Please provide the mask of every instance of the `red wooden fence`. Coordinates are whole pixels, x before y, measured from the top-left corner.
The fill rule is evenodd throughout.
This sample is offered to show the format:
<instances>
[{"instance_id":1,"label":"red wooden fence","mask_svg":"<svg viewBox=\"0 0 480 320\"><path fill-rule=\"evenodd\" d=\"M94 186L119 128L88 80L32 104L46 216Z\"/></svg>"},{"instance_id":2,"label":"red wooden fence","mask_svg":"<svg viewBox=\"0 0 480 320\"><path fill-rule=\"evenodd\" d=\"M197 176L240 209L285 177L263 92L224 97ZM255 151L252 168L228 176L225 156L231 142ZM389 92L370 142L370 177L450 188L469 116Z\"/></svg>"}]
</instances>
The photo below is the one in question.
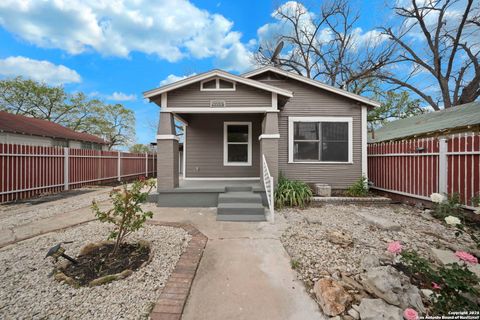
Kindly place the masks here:
<instances>
[{"instance_id":1,"label":"red wooden fence","mask_svg":"<svg viewBox=\"0 0 480 320\"><path fill-rule=\"evenodd\" d=\"M142 176L156 176L156 154L127 153L123 152L74 149L51 147L0 144L0 203L29 198L36 195L46 193L52 193L80 187L85 185L127 180Z\"/></svg>"},{"instance_id":2,"label":"red wooden fence","mask_svg":"<svg viewBox=\"0 0 480 320\"><path fill-rule=\"evenodd\" d=\"M453 135L442 138L422 138L400 141L375 143L368 146L368 178L373 184L372 188L427 200L432 193L440 193L449 194L458 193L463 204L469 207L473 207L472 198L480 194L480 135L475 133Z\"/></svg>"}]
</instances>

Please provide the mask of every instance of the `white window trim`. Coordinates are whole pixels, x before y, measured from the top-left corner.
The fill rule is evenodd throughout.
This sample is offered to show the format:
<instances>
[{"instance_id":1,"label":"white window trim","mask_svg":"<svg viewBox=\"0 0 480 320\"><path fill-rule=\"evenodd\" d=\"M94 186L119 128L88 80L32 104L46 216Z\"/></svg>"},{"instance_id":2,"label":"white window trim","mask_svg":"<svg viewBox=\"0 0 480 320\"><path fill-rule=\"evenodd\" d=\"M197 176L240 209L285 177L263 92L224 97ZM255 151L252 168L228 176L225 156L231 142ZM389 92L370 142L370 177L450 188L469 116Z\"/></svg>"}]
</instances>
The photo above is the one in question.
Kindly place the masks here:
<instances>
[{"instance_id":1,"label":"white window trim","mask_svg":"<svg viewBox=\"0 0 480 320\"><path fill-rule=\"evenodd\" d=\"M215 78L213 79L208 79L201 81L200 86L200 91L235 91L236 89L236 83L232 81L224 79L219 78ZM220 88L220 82L219 84L220 79L226 82L232 83L233 84L233 88ZM214 88L204 88L203 85L205 82L209 82L213 80L217 81L216 82L216 87Z\"/></svg>"},{"instance_id":2,"label":"white window trim","mask_svg":"<svg viewBox=\"0 0 480 320\"><path fill-rule=\"evenodd\" d=\"M353 164L353 124L352 126L353 121L352 117L288 117L288 163L300 163L323 164ZM294 122L348 122L348 162L334 161L294 161L293 151L294 149L294 141L293 137L294 133Z\"/></svg>"},{"instance_id":3,"label":"white window trim","mask_svg":"<svg viewBox=\"0 0 480 320\"><path fill-rule=\"evenodd\" d=\"M252 164L252 122L224 122L224 143L223 148L224 166L251 166ZM229 125L248 125L248 146L247 151L248 153L247 158L247 162L228 162L228 145L227 140L228 136L227 133L227 129Z\"/></svg>"}]
</instances>

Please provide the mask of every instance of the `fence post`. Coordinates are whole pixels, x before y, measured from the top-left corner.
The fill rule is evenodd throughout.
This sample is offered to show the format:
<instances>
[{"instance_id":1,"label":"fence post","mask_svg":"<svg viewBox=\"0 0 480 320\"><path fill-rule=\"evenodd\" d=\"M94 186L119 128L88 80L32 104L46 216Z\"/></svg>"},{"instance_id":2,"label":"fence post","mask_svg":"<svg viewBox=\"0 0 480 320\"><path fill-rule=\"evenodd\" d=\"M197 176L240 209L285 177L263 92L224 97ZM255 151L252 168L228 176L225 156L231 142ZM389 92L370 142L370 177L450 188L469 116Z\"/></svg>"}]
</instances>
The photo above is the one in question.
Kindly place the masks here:
<instances>
[{"instance_id":1,"label":"fence post","mask_svg":"<svg viewBox=\"0 0 480 320\"><path fill-rule=\"evenodd\" d=\"M64 150L64 190L69 190L69 148L65 147Z\"/></svg>"},{"instance_id":2,"label":"fence post","mask_svg":"<svg viewBox=\"0 0 480 320\"><path fill-rule=\"evenodd\" d=\"M120 181L121 181L121 155L120 151L117 151L117 180Z\"/></svg>"},{"instance_id":3,"label":"fence post","mask_svg":"<svg viewBox=\"0 0 480 320\"><path fill-rule=\"evenodd\" d=\"M145 172L145 177L148 177L148 152L146 152L145 155L145 167L146 165Z\"/></svg>"},{"instance_id":4,"label":"fence post","mask_svg":"<svg viewBox=\"0 0 480 320\"><path fill-rule=\"evenodd\" d=\"M447 194L448 168L448 163L447 154L448 148L447 139L445 138L440 138L439 141L439 170L438 174L439 184L439 188L438 192L441 193Z\"/></svg>"}]
</instances>

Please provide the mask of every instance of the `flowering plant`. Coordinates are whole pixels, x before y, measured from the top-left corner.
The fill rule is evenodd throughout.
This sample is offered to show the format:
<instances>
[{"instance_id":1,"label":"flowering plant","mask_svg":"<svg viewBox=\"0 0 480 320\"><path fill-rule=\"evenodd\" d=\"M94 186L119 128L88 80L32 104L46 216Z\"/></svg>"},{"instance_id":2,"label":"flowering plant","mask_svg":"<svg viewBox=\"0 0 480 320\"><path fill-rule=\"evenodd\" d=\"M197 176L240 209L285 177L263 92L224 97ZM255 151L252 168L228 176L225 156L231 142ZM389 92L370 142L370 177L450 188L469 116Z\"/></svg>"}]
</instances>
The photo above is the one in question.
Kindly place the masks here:
<instances>
[{"instance_id":1,"label":"flowering plant","mask_svg":"<svg viewBox=\"0 0 480 320\"><path fill-rule=\"evenodd\" d=\"M435 290L431 297L432 305L432 315L439 315L446 314L452 310L477 310L477 305L468 298L469 295L476 297L480 294L480 292L476 287L480 280L476 275L467 268L468 263L473 264L478 263L477 258L470 254L465 252L457 252L456 255L463 264L455 263L440 266L433 264L426 259L420 256L416 251L402 250L400 254L400 262L403 267L401 268L410 278L412 282L429 289ZM416 319L414 318L408 318L407 315L413 317L414 313L410 311L405 310L404 315L405 319Z\"/></svg>"},{"instance_id":2,"label":"flowering plant","mask_svg":"<svg viewBox=\"0 0 480 320\"><path fill-rule=\"evenodd\" d=\"M441 203L448 199L442 194L438 193L432 193L430 196L431 201L434 203Z\"/></svg>"},{"instance_id":3,"label":"flowering plant","mask_svg":"<svg viewBox=\"0 0 480 320\"><path fill-rule=\"evenodd\" d=\"M414 309L408 308L406 310L405 308L403 315L406 320L418 320L419 318L418 314Z\"/></svg>"},{"instance_id":4,"label":"flowering plant","mask_svg":"<svg viewBox=\"0 0 480 320\"><path fill-rule=\"evenodd\" d=\"M403 247L400 242L401 241L393 241L395 242L391 242L388 246L387 251L396 255L401 253L403 248Z\"/></svg>"},{"instance_id":5,"label":"flowering plant","mask_svg":"<svg viewBox=\"0 0 480 320\"><path fill-rule=\"evenodd\" d=\"M457 251L455 254L456 257L465 262L469 264L475 265L478 264L478 259L474 256L466 252L462 251Z\"/></svg>"},{"instance_id":6,"label":"flowering plant","mask_svg":"<svg viewBox=\"0 0 480 320\"><path fill-rule=\"evenodd\" d=\"M446 216L448 217L444 217L446 218L444 219L447 224L452 225L457 225L461 224L461 220L459 218L452 216Z\"/></svg>"}]
</instances>

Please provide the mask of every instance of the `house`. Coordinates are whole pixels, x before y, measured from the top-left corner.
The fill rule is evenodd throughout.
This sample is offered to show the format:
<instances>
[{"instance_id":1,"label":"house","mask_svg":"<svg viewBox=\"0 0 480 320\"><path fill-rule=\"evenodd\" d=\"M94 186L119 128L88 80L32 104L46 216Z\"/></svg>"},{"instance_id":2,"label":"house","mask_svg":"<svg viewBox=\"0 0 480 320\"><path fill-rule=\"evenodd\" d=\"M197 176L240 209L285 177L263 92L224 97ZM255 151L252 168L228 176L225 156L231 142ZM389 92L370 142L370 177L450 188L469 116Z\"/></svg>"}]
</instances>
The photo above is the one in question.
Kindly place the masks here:
<instances>
[{"instance_id":1,"label":"house","mask_svg":"<svg viewBox=\"0 0 480 320\"><path fill-rule=\"evenodd\" d=\"M29 117L21 115L17 115L0 111L0 144L14 144L38 146L53 147L65 147L81 149L107 150L107 142L99 137L90 134L78 132L49 121Z\"/></svg>"},{"instance_id":2,"label":"house","mask_svg":"<svg viewBox=\"0 0 480 320\"><path fill-rule=\"evenodd\" d=\"M386 124L381 128L373 132L369 137L369 142L373 143L408 139L412 138L435 137L458 133L476 132L480 131L480 102L472 102L447 109L415 116L390 122Z\"/></svg>"},{"instance_id":3,"label":"house","mask_svg":"<svg viewBox=\"0 0 480 320\"><path fill-rule=\"evenodd\" d=\"M187 78L144 93L144 97L158 105L161 113L157 135L158 155L158 204L162 206L217 206L219 220L230 220L241 219L250 214L245 220L258 218L262 214L258 202L271 205L273 188L270 177L276 182L280 173L291 179L303 180L307 183L325 183L336 189L345 189L367 173L367 109L380 105L366 98L275 67L267 66L239 76L220 70L214 70ZM175 122L181 122L184 127L183 150L183 174L180 180L178 173L178 137L175 130Z\"/></svg>"}]
</instances>

